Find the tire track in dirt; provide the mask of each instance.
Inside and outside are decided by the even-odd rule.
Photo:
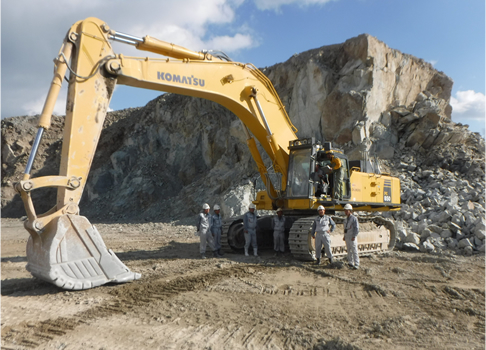
[[[302,287],[294,287],[286,285],[270,286],[255,279],[255,275],[263,272],[268,275],[278,273],[287,272],[288,268],[283,269],[258,265],[246,265],[221,269],[202,274],[195,269],[194,276],[182,276],[169,281],[158,279],[156,275],[141,283],[132,283],[118,286],[109,293],[118,299],[112,299],[70,317],[63,317],[25,326],[20,325],[13,331],[7,332],[3,337],[5,348],[19,349],[24,348],[36,348],[60,336],[64,336],[81,325],[89,325],[99,319],[128,314],[143,318],[149,317],[144,313],[155,303],[168,300],[184,293],[202,291],[232,295],[236,293],[265,295],[273,299],[289,298],[292,300],[311,297],[323,298],[327,304],[341,304],[350,297],[361,302],[365,299],[383,298],[376,288],[349,291],[345,285],[351,282],[344,279],[327,287],[307,283]],[[178,323],[177,319],[171,322],[172,327],[166,327],[167,336],[171,338],[175,349],[180,347],[197,333],[199,339],[209,342],[222,342],[229,347],[239,344],[244,348],[253,346],[278,347],[274,336],[283,330],[278,327],[262,327],[257,324],[251,325],[224,325],[219,329],[207,326],[200,326],[191,331],[174,325]],[[336,277],[331,274],[311,269],[293,268],[295,274],[307,270],[321,278]],[[281,340],[285,348],[285,342],[292,342],[294,335]],[[341,307],[340,315],[345,318],[345,312]],[[313,332],[309,332],[308,338],[317,335]],[[224,284],[230,279],[231,288]]]
[[[320,271],[316,273],[353,284],[363,285],[365,291],[379,297],[370,300],[373,307],[367,309],[367,319],[374,319],[372,310],[376,310],[375,314],[387,315],[380,320],[379,316],[365,331],[374,338],[394,340],[397,347],[412,348],[417,345],[416,338],[419,332],[424,339],[432,332],[441,334],[441,338],[453,347],[458,349],[463,347],[463,340],[457,340],[457,332],[473,332],[484,339],[485,317],[485,291],[478,288],[465,289],[451,286],[449,275],[439,267],[435,266],[442,274],[445,279],[439,279],[413,272],[413,277],[395,279],[392,274],[390,281],[387,277],[374,278],[374,283],[369,283],[362,281],[355,281],[335,274],[330,271]],[[433,258],[426,259],[422,258],[416,260],[422,263],[434,264],[439,263],[450,263],[449,260]],[[401,314],[393,314],[388,312],[391,303],[398,303],[405,312]],[[347,312],[356,313],[356,303],[352,306],[346,305]],[[402,289],[399,293],[393,288],[398,282]],[[457,318],[451,317],[450,311],[457,313]],[[403,289],[403,285],[414,287],[409,289]],[[431,345],[423,344],[426,348]],[[461,322],[454,322],[460,318]],[[392,295],[396,298],[388,298]],[[465,307],[464,303],[470,305]],[[460,313],[467,317],[462,317]]]
[[[422,281],[423,297],[414,299],[415,288],[398,294],[394,289],[397,282],[394,274],[366,281],[366,271],[360,271],[360,279],[353,278],[356,273],[352,271],[317,267],[307,264],[287,266],[239,264],[210,266],[207,262],[197,262],[182,266],[175,273],[185,272],[183,276],[161,276],[158,272],[136,282],[104,289],[112,298],[96,306],[69,317],[61,317],[37,323],[21,324],[2,332],[3,349],[33,349],[55,344],[56,339],[68,340],[70,333],[91,329],[102,329],[104,320],[118,318],[120,325],[126,329],[134,325],[146,325],[155,338],[139,335],[130,341],[144,341],[145,348],[156,347],[163,339],[164,349],[182,349],[201,348],[201,343],[216,349],[245,349],[254,348],[265,349],[298,348],[308,348],[320,338],[334,339],[332,328],[326,333],[313,326],[317,324],[335,323],[335,329],[341,329],[345,326],[356,330],[356,334],[348,335],[349,345],[359,345],[366,338],[393,340],[389,347],[411,348],[418,344],[412,340],[412,334],[403,333],[405,329],[421,333],[424,339],[429,331],[440,332],[446,339],[453,336],[446,333],[453,329],[480,333],[484,322],[484,306],[484,290],[455,287],[448,285],[436,285],[445,281],[432,278]],[[459,329],[452,324],[445,323],[437,325],[438,311],[455,306],[458,313],[469,317],[474,323],[467,328]],[[281,313],[287,304],[309,309],[297,315]],[[219,310],[214,307],[222,300],[234,300],[235,305],[230,308]],[[253,301],[258,301],[252,309],[245,308]],[[310,316],[306,321],[298,318],[303,314]],[[321,305],[318,310],[312,311],[316,303]],[[366,310],[365,316],[360,317],[360,310]],[[399,303],[407,313],[396,307]],[[109,344],[109,339],[103,339],[104,345]],[[455,305],[454,301],[469,302]],[[426,286],[428,282],[432,283],[431,287]],[[406,283],[410,279],[401,279]]]
[[[204,288],[228,277],[244,275],[263,269],[265,267],[256,265],[251,267],[245,266],[232,267],[194,276],[184,276],[168,281],[159,281],[154,278],[147,279],[139,283],[135,282],[119,286],[110,293],[119,298],[117,301],[108,301],[70,317],[63,317],[36,323],[22,324],[2,331],[2,349],[30,348],[36,348],[48,341],[52,340],[57,336],[63,335],[73,330],[81,324],[88,324],[97,319],[109,317],[118,314],[125,314],[134,310],[139,307],[157,300],[166,300],[179,294]]]

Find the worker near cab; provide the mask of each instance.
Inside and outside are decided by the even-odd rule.
[[[245,252],[245,256],[249,256],[248,251],[250,244],[251,244],[253,248],[254,256],[258,256],[257,251],[258,250],[256,233],[257,223],[257,217],[255,212],[256,206],[252,202],[249,206],[249,211],[243,216],[244,230],[245,244],[244,248]]]
[[[338,200],[342,199],[343,185],[344,178],[344,174],[341,160],[339,158],[335,157],[334,153],[332,151],[327,153],[328,158],[331,162],[329,166],[332,171],[332,172],[336,174],[335,178],[334,187],[334,199]]]
[[[285,218],[283,215],[283,208],[277,208],[277,215],[273,216],[272,221],[273,234],[274,242],[274,246],[275,256],[282,255],[285,251],[284,238],[285,240]]]
[[[324,172],[322,168],[320,166],[318,162],[316,162],[315,167],[315,171],[311,173],[311,180],[315,183],[313,184],[317,184],[315,194],[316,197],[320,197],[324,193],[323,188]]]
[[[359,233],[359,223],[357,217],[352,214],[353,208],[351,204],[346,204],[344,207],[344,211],[347,218],[345,219],[344,226],[344,235],[343,239],[346,243],[348,264],[351,268],[355,269],[359,269],[359,265],[358,244],[357,237]]]
[[[331,264],[334,262],[333,256],[330,248],[331,242],[330,233],[335,230],[336,225],[330,216],[325,215],[325,207],[321,205],[317,208],[319,215],[314,221],[312,225],[311,232],[312,238],[315,239],[315,251],[317,260],[315,264],[319,265],[321,261],[321,257],[322,245],[324,245],[325,253],[329,260]]]
[[[216,253],[214,250],[214,245],[213,236],[211,232],[211,224],[212,220],[210,214],[209,216],[210,206],[205,202],[202,207],[202,212],[198,215],[197,232],[200,238],[200,254],[202,259],[206,259],[206,248],[208,244],[211,250],[213,250],[213,253],[216,257]]]
[[[216,254],[218,257],[222,257],[224,255],[221,251],[221,243],[222,225],[222,221],[221,217],[220,212],[221,209],[219,205],[215,204],[213,209],[214,213],[211,218],[212,221],[211,230],[213,236],[214,244],[214,250]]]

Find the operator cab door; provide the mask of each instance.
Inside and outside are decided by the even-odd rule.
[[[310,177],[315,167],[315,160],[311,158],[311,155],[316,153],[314,143],[315,143],[313,138],[303,139],[291,141],[289,147],[290,152],[289,157],[289,164],[287,182],[287,198],[310,198],[313,194],[313,187],[310,181]]]

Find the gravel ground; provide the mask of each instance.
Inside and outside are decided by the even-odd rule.
[[[28,235],[19,220],[2,219],[1,257],[2,285],[1,313],[2,349],[282,349],[485,349],[485,255],[472,256],[436,255],[396,251],[362,257],[362,268],[356,271],[347,268],[342,261],[331,267],[326,263],[320,266],[292,259],[290,254],[276,258],[271,251],[262,251],[259,259],[229,252],[219,259],[198,259],[198,237],[194,236],[195,227],[157,223],[131,224],[95,224],[106,243],[131,270],[143,274],[141,279],[127,284],[107,285],[85,291],[66,291],[33,278],[25,269],[25,247]]]

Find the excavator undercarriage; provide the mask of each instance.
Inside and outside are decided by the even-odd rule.
[[[386,251],[394,249],[396,238],[395,224],[391,220],[378,216],[358,216],[360,227],[360,232],[358,242],[358,252],[362,254]],[[302,216],[288,211],[285,216],[286,224],[285,238],[286,246],[286,250],[290,252],[294,258],[303,261],[312,261],[316,259],[315,248],[315,243],[311,235],[311,229],[313,222],[317,216]],[[224,220],[222,231],[222,247],[226,252],[237,251],[242,251],[245,243],[243,231],[243,222],[242,218]],[[334,257],[343,256],[347,254],[346,245],[343,239],[344,232],[343,228],[344,216],[330,215],[336,224],[336,228],[331,234],[331,250]],[[258,219],[257,239],[259,248],[270,249],[273,247],[273,230],[270,223],[273,216],[265,216]]]

